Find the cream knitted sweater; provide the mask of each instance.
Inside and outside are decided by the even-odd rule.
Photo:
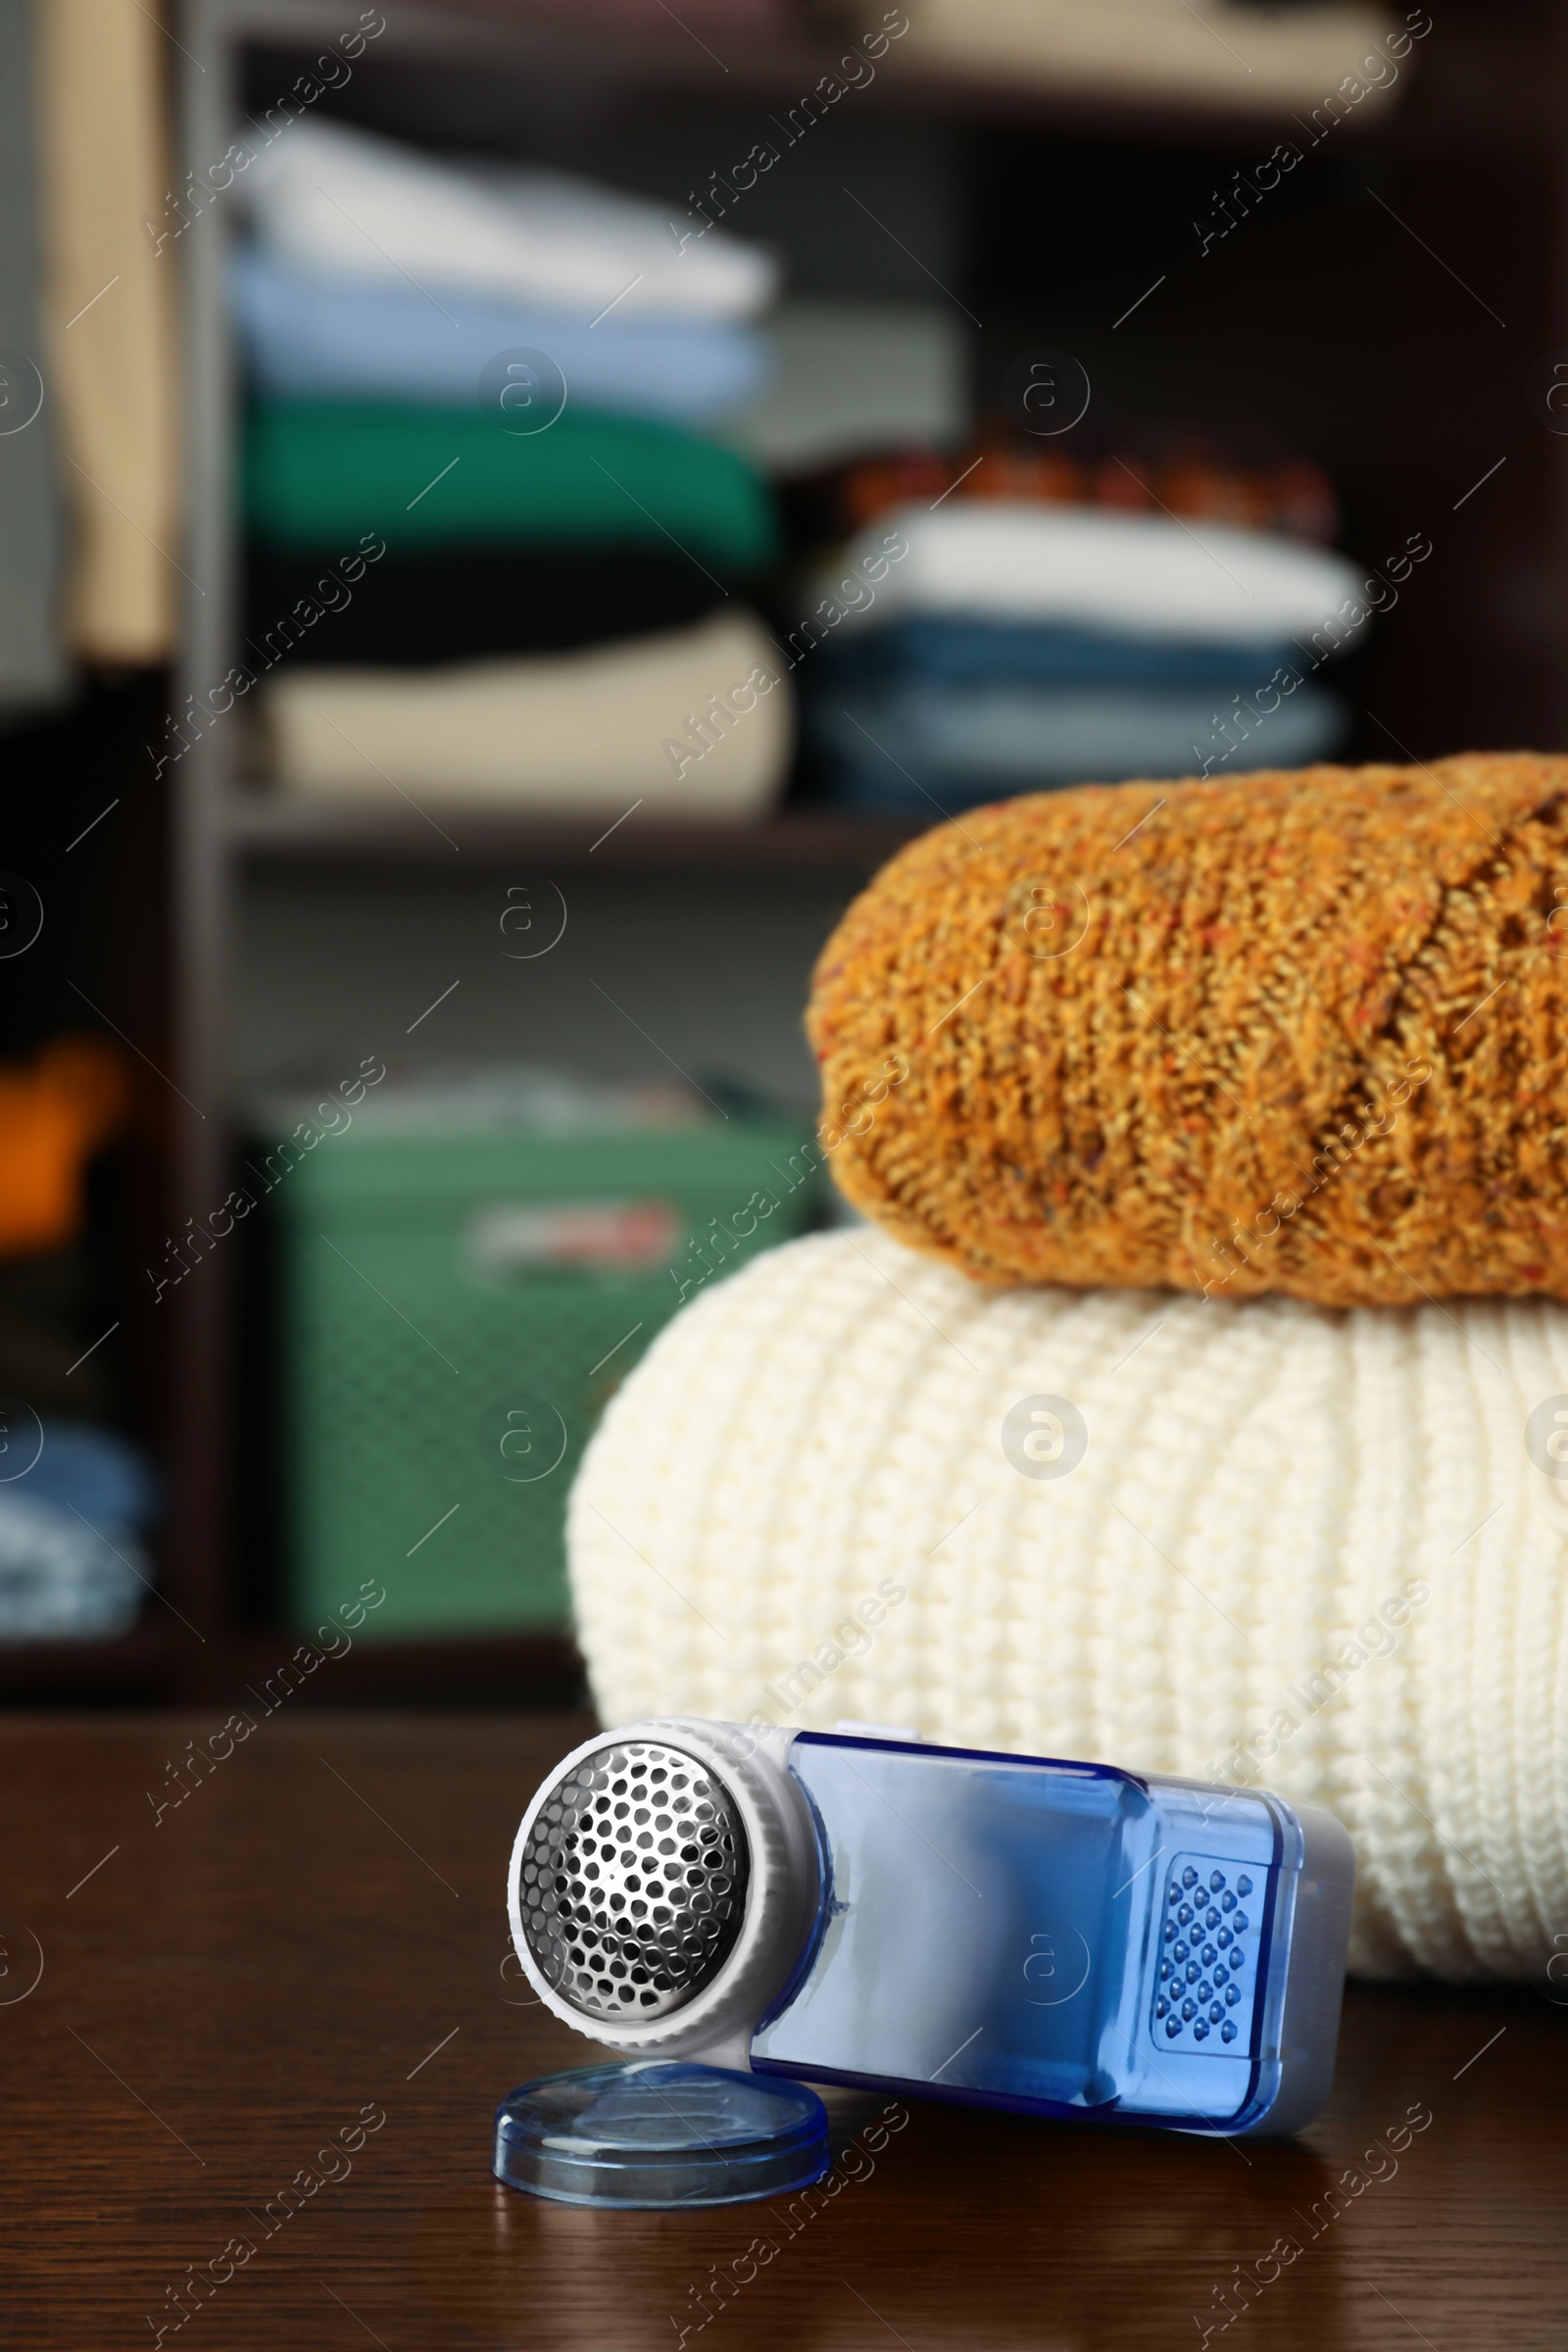
[[[1568,1926],[1568,1490],[1526,1455],[1527,1417],[1568,1389],[1568,1310],[1537,1301],[1328,1311],[1277,1297],[1244,1303],[1119,1291],[986,1290],[866,1229],[803,1240],[766,1252],[681,1311],[613,1401],[584,1461],[570,1506],[570,1558],[580,1635],[606,1722],[673,1711],[828,1727],[840,1717],[913,1726],[934,1739],[1262,1784],[1330,1806],[1353,1833],[1361,1871],[1352,1964],[1365,1974],[1527,1978],[1560,1998]]]

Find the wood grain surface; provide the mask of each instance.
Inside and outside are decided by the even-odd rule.
[[[0,1721],[0,2342],[100,2352],[163,2342],[188,2352],[510,2347],[546,2352],[672,2352],[675,2346],[854,2352],[1225,2346],[1344,2352],[1559,2350],[1568,2338],[1564,2013],[1530,1991],[1351,1987],[1332,2107],[1295,2142],[1234,2144],[1047,2124],[830,2091],[838,2153],[831,2197],[681,2215],[607,2214],[551,2206],[501,2188],[488,2173],[492,2108],[512,2084],[596,2054],[531,2003],[505,1936],[503,1879],[514,1826],[537,1780],[589,1727],[578,1717],[289,1716],[280,1708],[176,1802],[169,1767],[218,1729],[217,1718],[16,1718]]]

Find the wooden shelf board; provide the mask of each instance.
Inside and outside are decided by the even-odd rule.
[[[388,30],[365,56],[419,55],[454,64],[512,66],[559,82],[659,89],[711,100],[796,105],[837,67],[850,39],[743,36],[723,45],[724,57],[678,29],[643,32],[543,22],[514,0],[461,0],[440,7],[405,0],[383,9]],[[1059,72],[956,71],[948,59],[905,57],[894,43],[877,63],[875,78],[856,88],[857,107],[959,120],[1004,120],[1103,131],[1108,135],[1224,145],[1255,137],[1262,126],[1289,127],[1293,108],[1322,96],[1316,89],[1291,100],[1277,94],[1254,100],[1241,88],[1167,96],[1065,60]],[[230,36],[262,47],[302,48],[319,40],[332,18],[324,0],[230,0],[223,17]],[[1351,139],[1384,122],[1388,109],[1373,104],[1344,124]]]
[[[480,1704],[519,1707],[567,1706],[584,1704],[584,1663],[569,1634],[563,1631],[540,1631],[357,1641],[350,1650],[318,1667],[293,1696],[300,1704]],[[309,1637],[291,1628],[274,1628],[227,1635],[214,1663],[225,1695],[234,1695],[247,1685],[263,1686]]]
[[[434,804],[429,822],[414,809],[398,810],[235,790],[220,803],[220,825],[235,856],[252,863],[376,863],[460,868],[464,858],[504,864],[519,858],[594,871],[670,869],[759,873],[867,875],[909,839],[928,829],[926,824],[795,808],[757,824],[647,821],[639,810],[622,820],[562,820],[485,806]]]
[[[178,1624],[150,1617],[123,1636],[110,1640],[0,1642],[0,1703],[68,1704],[103,1698],[210,1707],[236,1704],[247,1685],[264,1686],[291,1657],[305,1636],[291,1628],[213,1630],[201,1643]],[[289,1698],[303,1704],[476,1704],[533,1708],[584,1704],[584,1663],[569,1634],[560,1631],[356,1642],[351,1649],[318,1669]]]
[[[0,1642],[0,1702],[30,1698],[63,1699],[121,1693],[131,1697],[169,1696],[180,1687],[190,1653],[197,1649],[196,1641],[162,1610],[122,1636],[106,1640],[11,1641]]]

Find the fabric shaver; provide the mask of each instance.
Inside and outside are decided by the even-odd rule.
[[[1266,1792],[1071,1761],[926,1744],[914,1733],[855,1725],[825,1735],[668,1717],[596,1736],[564,1758],[527,1807],[513,1851],[508,1900],[515,1951],[541,2001],[562,2021],[632,2061],[677,2061],[743,2076],[819,2081],[1056,2118],[1235,2136],[1296,2132],[1320,2112],[1332,2085],[1355,1871],[1351,1840],[1333,1814]]]

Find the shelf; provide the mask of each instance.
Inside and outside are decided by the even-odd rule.
[[[714,49],[672,18],[669,27],[646,31],[542,21],[514,0],[468,0],[438,7],[412,2],[383,8],[387,29],[364,58],[414,57],[523,73],[533,81],[657,90],[734,104],[798,105],[855,45],[854,30],[773,38],[742,33]],[[1185,89],[1160,88],[1149,72],[1133,73],[1113,43],[1096,59],[1078,27],[1054,68],[1043,60],[1032,72],[996,63],[958,70],[946,52],[916,55],[890,44],[871,78],[853,87],[855,107],[955,120],[1004,121],[1101,129],[1111,135],[1223,143],[1271,124],[1288,128],[1294,108],[1310,105],[1339,80],[1339,73],[1279,77],[1265,71],[1250,85],[1218,66],[1212,87],[1196,72]],[[265,47],[302,50],[337,24],[322,0],[227,0],[219,10],[227,36]],[[1352,138],[1383,114],[1374,103],[1353,122]],[[1262,16],[1253,36],[1271,48],[1279,36]],[[1202,24],[1188,36],[1195,47],[1221,35]],[[1369,10],[1366,42],[1376,37]],[[1348,64],[1360,51],[1348,39]]]
[[[503,1708],[585,1705],[583,1659],[568,1633],[535,1632],[355,1642],[350,1650],[320,1666],[293,1696],[302,1705],[486,1706]],[[283,1628],[230,1635],[223,1640],[209,1686],[228,1699],[275,1675],[306,1636]]]
[[[154,1605],[154,1615],[119,1639],[0,1642],[0,1705],[112,1703],[218,1706],[235,1704],[249,1685],[262,1686],[287,1662],[304,1637],[292,1629],[211,1633],[203,1642]],[[357,1643],[291,1693],[301,1704],[525,1707],[585,1704],[583,1660],[568,1633],[543,1632]]]
[[[1560,577],[1568,444],[1541,431],[1518,391],[1529,358],[1560,341],[1561,272],[1517,223],[1559,218],[1560,39],[1544,0],[1495,10],[1451,0],[1434,38],[1417,43],[1393,98],[1340,118],[1319,164],[1203,259],[1186,202],[1297,131],[1267,103],[1005,74],[923,63],[906,39],[825,120],[881,119],[874,141],[923,154],[926,141],[893,136],[898,122],[951,123],[973,213],[956,284],[989,320],[974,350],[978,381],[1036,315],[1098,318],[1106,411],[1270,420],[1344,470],[1348,510],[1370,560],[1429,527],[1442,545],[1388,626],[1374,708],[1410,744],[1560,738],[1565,671],[1519,620]],[[903,822],[801,804],[753,826],[656,820],[647,808],[577,821],[469,801],[315,802],[241,785],[239,729],[201,734],[166,781],[174,959],[160,1062],[193,1104],[230,1095],[230,975],[239,914],[272,943],[300,908],[240,906],[245,883],[319,882],[322,903],[363,877],[435,900],[435,878],[616,877],[616,914],[655,877],[655,899],[742,901],[804,930],[940,818],[935,808]],[[380,0],[387,21],[321,110],[445,149],[594,157],[609,177],[619,125],[638,129],[638,173],[684,188],[676,157],[732,165],[755,135],[796,145],[786,123],[854,38],[688,35],[677,0],[658,34],[530,19],[523,0]],[[297,1634],[234,1622],[251,1589],[233,1563],[238,1277],[225,1253],[165,1314],[175,1510],[167,1544],[172,1594],[207,1636],[205,1645],[161,1609],[122,1642],[0,1647],[0,1701],[173,1700],[220,1716],[293,1654]],[[231,660],[240,580],[231,505],[236,372],[220,294],[222,206],[182,243],[190,619],[177,695],[203,698]],[[183,76],[178,171],[205,178],[250,106],[265,115],[355,19],[320,0],[181,0],[174,65]],[[564,1633],[368,1642],[311,1676],[291,1704],[503,1707],[580,1700],[582,1661]],[[223,1122],[179,1118],[171,1097],[169,1231],[230,1184]],[[835,184],[820,133],[771,183],[804,207]],[[1133,319],[1125,306],[1169,266],[1171,285]],[[1506,367],[1477,303],[1513,329]],[[1420,415],[1398,394],[1422,384]],[[1274,9],[1282,25],[1315,12]]]
[[[594,871],[669,871],[866,878],[904,844],[928,828],[927,824],[793,808],[757,824],[649,821],[637,810],[622,819],[566,820],[472,804],[433,804],[430,814],[338,802],[318,802],[235,790],[220,799],[219,823],[236,857],[253,864],[338,864],[456,867],[464,858],[501,866],[522,858],[556,868]]]
[[[182,1692],[199,1642],[153,1603],[159,1622],[149,1619],[122,1636],[111,1640],[0,1642],[0,1704],[99,1700],[169,1703]]]

